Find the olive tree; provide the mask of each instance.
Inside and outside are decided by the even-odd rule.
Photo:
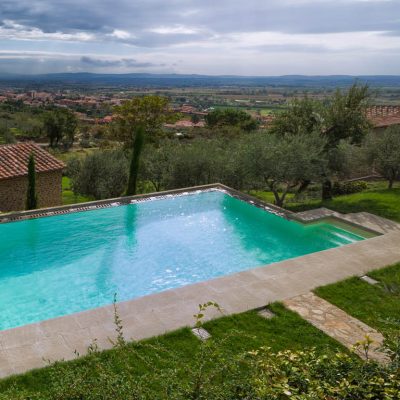
[[[283,206],[288,192],[297,188],[305,181],[318,180],[326,167],[325,150],[326,141],[319,134],[311,134],[287,135],[283,137],[275,134],[265,134],[260,134],[254,135],[251,142],[247,147],[245,165],[248,170],[253,185],[265,190],[270,190],[274,195],[276,205]]]
[[[172,164],[172,160],[174,156],[175,150],[178,145],[178,143],[168,140],[160,143],[159,146],[153,145],[146,146],[142,158],[142,163],[140,171],[140,180],[150,182],[156,192],[167,188],[170,177],[170,172]]]
[[[50,147],[55,147],[62,143],[66,149],[70,148],[73,144],[76,131],[78,127],[78,121],[74,113],[67,109],[60,108],[50,111],[49,111],[44,114],[43,127],[49,139],[50,143]]]
[[[308,98],[293,101],[286,110],[277,116],[272,125],[270,132],[279,136],[313,134],[317,131],[325,140],[325,157],[328,161],[328,168],[324,169],[322,178],[322,199],[330,199],[332,195],[332,178],[340,176],[343,172],[343,166],[341,158],[343,154],[341,146],[344,141],[353,146],[359,146],[370,129],[370,124],[367,117],[366,109],[368,105],[369,93],[368,87],[355,84],[347,90],[337,90],[332,97],[322,102],[315,101]],[[305,179],[299,187],[299,191],[304,190],[311,181]]]
[[[292,100],[288,105],[287,109],[277,115],[275,119],[273,120],[270,128],[270,132],[279,135],[284,136],[288,134],[300,134],[309,133],[317,131],[322,131],[323,117],[322,115],[323,111],[323,104],[307,97],[304,98]]]
[[[216,141],[200,140],[196,140],[188,144],[181,144],[176,147],[171,158],[168,185],[171,188],[175,188],[200,185],[212,183],[216,181],[218,149],[215,145]]]
[[[324,109],[323,117],[324,121],[323,129],[321,133],[326,139],[326,144],[325,148],[328,161],[328,170],[324,177],[322,187],[322,196],[323,200],[328,200],[332,198],[332,176],[340,174],[342,166],[337,157],[338,149],[341,142],[346,141],[352,145],[359,146],[370,129],[370,124],[367,117],[366,109],[368,105],[369,97],[369,91],[368,86],[361,86],[354,84],[347,92],[337,90],[332,98]]]
[[[109,150],[101,151],[90,154],[82,160],[75,158],[69,161],[67,167],[67,173],[71,178],[72,182],[72,186],[74,193],[90,196],[96,199],[103,199],[113,197],[117,197],[122,195],[126,187],[128,179],[128,158],[126,153],[121,150]]]
[[[368,157],[376,171],[388,180],[388,189],[392,188],[395,180],[400,178],[400,126],[395,126],[386,129],[383,133],[379,134],[371,133],[366,140],[366,149]]]

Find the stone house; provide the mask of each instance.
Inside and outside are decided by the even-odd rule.
[[[30,154],[34,154],[36,171],[36,190],[38,198],[38,205],[40,208],[62,205],[62,170],[66,165],[33,142],[7,145],[0,145],[0,212],[17,211],[25,209],[28,183],[28,162]]]

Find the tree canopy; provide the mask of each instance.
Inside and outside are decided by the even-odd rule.
[[[74,113],[67,109],[60,109],[62,108],[49,111],[44,114],[43,127],[49,139],[51,148],[57,146],[61,143],[67,148],[71,147],[74,141],[74,136],[78,126],[78,121]]]
[[[235,109],[218,109],[209,113],[205,116],[205,120],[208,127],[212,128],[224,126],[233,126],[238,127],[245,131],[249,132],[254,130],[258,127],[258,122],[249,114],[244,111]]]
[[[315,131],[321,132],[324,118],[322,114],[323,108],[322,104],[307,97],[301,99],[296,99],[289,103],[288,108],[281,113],[274,119],[270,128],[271,133],[277,134],[283,136],[288,134],[292,135],[304,133],[311,133]]]
[[[300,186],[303,181],[319,180],[326,166],[326,161],[324,152],[324,148],[326,144],[325,140],[320,136],[315,134],[311,135],[304,134],[298,135],[287,135],[283,137],[275,134],[258,134],[253,139],[247,150],[247,154],[245,158],[245,163],[252,181],[261,188],[269,190],[273,192],[275,199],[275,203],[279,206],[283,205],[288,192]]]
[[[347,90],[337,90],[332,98],[326,101],[314,101],[307,97],[295,100],[290,104],[288,109],[277,116],[272,125],[270,132],[281,136],[307,134],[311,135],[318,134],[325,139],[325,151],[324,158],[328,160],[328,167],[323,170],[323,186],[322,197],[329,200],[332,196],[332,178],[343,172],[343,154],[341,144],[344,140],[351,145],[360,145],[370,128],[370,124],[367,117],[366,109],[368,105],[369,95],[368,86],[360,86],[356,83]],[[309,181],[305,180],[303,187],[306,187]]]
[[[113,137],[118,140],[124,143],[126,147],[131,148],[134,140],[136,130],[139,126],[143,128],[145,137],[153,139],[162,132],[162,128],[163,124],[173,118],[174,116],[169,107],[169,100],[165,97],[150,95],[148,96],[136,97],[123,103],[119,106],[115,107],[114,112],[115,120],[113,132]]]
[[[394,180],[400,177],[400,126],[395,126],[388,128],[382,133],[378,135],[373,133],[370,134],[366,142],[367,146],[367,154],[371,162],[373,163],[375,170],[388,180],[389,190],[393,187]]]

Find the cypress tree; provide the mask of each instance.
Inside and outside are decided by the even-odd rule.
[[[139,167],[140,157],[143,148],[144,142],[144,128],[140,125],[136,130],[135,138],[133,144],[133,150],[132,155],[129,172],[128,187],[127,185],[126,195],[130,196],[136,194],[137,186],[137,180]]]
[[[36,209],[37,207],[36,183],[36,179],[35,162],[34,155],[31,153],[29,158],[28,165],[28,187],[27,192],[26,209],[29,210]]]

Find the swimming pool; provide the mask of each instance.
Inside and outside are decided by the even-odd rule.
[[[115,292],[120,301],[190,284],[303,255],[363,240],[362,236],[328,222],[321,222],[306,225],[288,220],[217,190],[133,203],[132,204],[15,222],[0,224],[0,329],[6,329],[90,309],[112,303]]]

